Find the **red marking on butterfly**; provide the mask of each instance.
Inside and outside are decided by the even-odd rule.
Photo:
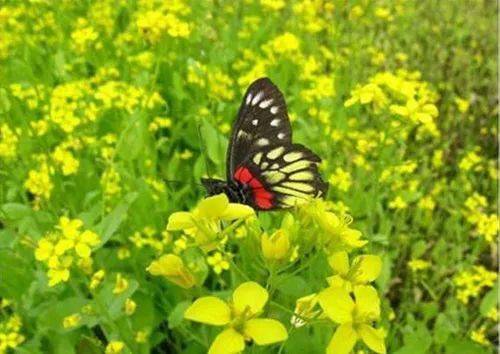
[[[252,189],[254,201],[259,208],[264,209],[268,209],[272,207],[272,202],[273,194],[266,190],[262,183],[257,178],[253,176],[249,169],[245,167],[239,167],[236,171],[234,175],[234,179],[240,183],[249,185]]]

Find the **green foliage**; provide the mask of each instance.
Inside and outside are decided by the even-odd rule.
[[[320,316],[297,328],[289,324],[298,299],[327,288],[326,277],[333,275],[327,259],[337,250],[347,250],[351,261],[362,252],[382,258],[381,274],[373,283],[381,297],[381,320],[388,353],[493,353],[498,340],[497,116],[498,112],[496,9],[494,1],[342,0],[148,1],[137,0],[57,1],[0,0],[0,353],[205,353],[220,330],[186,321],[183,314],[195,299],[211,295],[227,300],[239,284],[251,280],[265,286],[271,298],[262,317],[278,319],[288,328],[288,341],[269,347],[247,346],[247,352],[323,353],[338,325]],[[361,248],[345,246],[346,236],[321,249],[331,235],[299,211],[258,214],[258,220],[225,220],[215,236],[216,248],[187,229],[167,230],[168,218],[175,212],[193,210],[204,194],[199,179],[205,175],[224,177],[227,140],[244,91],[250,82],[267,75],[279,86],[287,100],[295,141],[309,147],[324,159],[319,169],[330,185],[325,209],[339,217],[346,232],[359,229],[368,243]],[[274,263],[266,259],[261,240],[263,229],[270,236],[283,229],[291,245],[284,258]],[[155,276],[152,264],[168,254],[178,255],[164,264],[182,266],[174,276],[166,271]],[[284,243],[272,245],[271,253],[286,248]],[[368,349],[359,342],[354,351]]]

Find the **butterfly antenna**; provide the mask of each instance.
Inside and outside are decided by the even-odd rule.
[[[211,178],[211,175],[209,169],[209,164],[208,157],[206,153],[207,152],[201,132],[201,123],[198,123],[197,128],[200,144],[200,149],[202,154],[203,154],[206,172],[208,178]]]

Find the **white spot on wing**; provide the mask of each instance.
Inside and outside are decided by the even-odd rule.
[[[252,102],[252,106],[254,106],[260,101],[264,94],[263,91],[259,91],[253,99]]]
[[[276,114],[277,113],[279,109],[278,106],[272,106],[270,109],[270,111],[272,114]]]
[[[250,93],[249,92],[246,98],[246,105],[249,105],[250,101],[251,103],[252,98],[252,94]]]
[[[251,123],[253,124],[251,125],[257,126],[258,124],[258,120],[257,119],[253,119]]]
[[[269,140],[265,138],[261,138],[257,140],[257,145],[261,146],[265,146],[269,144]]]
[[[278,133],[277,135],[278,139],[283,139],[285,136],[285,134],[283,133]]]
[[[271,99],[269,99],[262,101],[259,105],[260,108],[264,109],[268,107],[273,101],[272,97]]]
[[[270,123],[271,126],[277,127],[279,125],[280,119],[273,119]]]
[[[237,139],[242,139],[240,138],[248,139],[249,135],[248,133],[242,130],[240,130],[237,135]]]

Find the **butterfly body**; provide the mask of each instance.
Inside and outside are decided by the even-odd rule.
[[[314,197],[325,196],[327,189],[327,184],[323,182],[316,167],[321,161],[317,155],[302,145],[292,143],[292,133],[285,101],[279,89],[267,78],[261,78],[252,83],[245,94],[230,139],[227,156],[227,181],[209,178],[201,180],[209,195],[225,193],[230,201],[249,205],[258,210],[271,210],[291,207],[309,198]]]
[[[239,183],[232,181],[227,182],[223,180],[211,178],[202,178],[201,182],[206,189],[209,196],[215,195],[223,193],[227,196],[230,202],[234,203],[247,204],[251,203],[252,199],[252,193],[251,189],[248,185]]]

